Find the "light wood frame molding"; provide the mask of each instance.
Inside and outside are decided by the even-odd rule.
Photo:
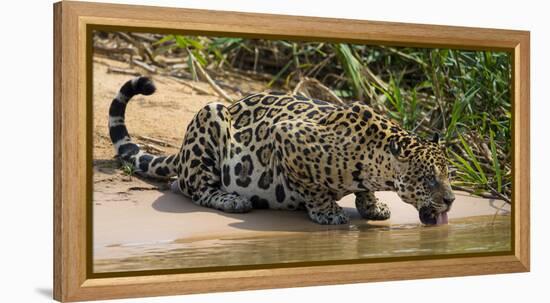
[[[459,27],[306,17],[123,5],[62,1],[54,4],[54,299],[64,302],[86,300],[182,294],[193,293],[381,281],[530,271],[530,222],[529,97],[530,32],[524,31]],[[92,227],[87,219],[87,190],[92,189],[87,179],[90,169],[87,163],[91,159],[87,148],[92,142],[87,132],[87,121],[91,104],[87,104],[87,71],[86,67],[87,25],[99,25],[171,30],[180,32],[288,39],[343,41],[356,43],[406,46],[510,51],[513,59],[512,91],[513,157],[513,250],[507,255],[440,258],[316,266],[252,269],[233,271],[182,273],[100,278],[92,278],[87,273],[87,230]]]

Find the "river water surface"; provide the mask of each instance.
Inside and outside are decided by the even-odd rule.
[[[262,233],[247,237],[233,237],[229,236],[216,238],[189,240],[182,239],[166,243],[125,245],[119,249],[124,249],[127,256],[121,258],[101,259],[94,260],[94,273],[143,270],[192,268],[302,262],[363,259],[411,256],[498,252],[511,250],[511,227],[510,216],[480,216],[451,220],[449,225],[433,227],[424,227],[418,224],[412,224],[385,226],[361,225],[350,225],[343,228],[314,231],[279,233]]]

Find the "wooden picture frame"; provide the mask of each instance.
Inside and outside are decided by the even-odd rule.
[[[151,296],[348,283],[503,273],[524,272],[530,270],[529,195],[529,68],[530,34],[526,31],[474,28],[306,17],[122,5],[62,1],[54,4],[54,298],[62,302],[85,300]],[[86,179],[91,173],[88,163],[92,160],[87,148],[91,143],[88,121],[91,105],[87,100],[87,51],[90,47],[86,37],[90,25],[177,31],[188,33],[235,35],[249,37],[319,39],[369,44],[487,50],[502,50],[512,53],[513,134],[512,138],[513,184],[512,206],[513,248],[510,253],[489,256],[401,259],[397,261],[350,263],[315,266],[246,269],[235,271],[201,272],[94,278],[90,273],[88,233],[92,225],[86,214],[91,210],[86,202],[92,185]]]

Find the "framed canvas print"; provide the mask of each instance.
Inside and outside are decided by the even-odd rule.
[[[519,31],[182,9],[62,1],[54,5],[54,197],[54,299],[70,301],[453,276],[529,271],[529,32]]]

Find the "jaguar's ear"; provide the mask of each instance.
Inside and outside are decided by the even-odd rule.
[[[436,132],[435,134],[434,132],[431,142],[438,144],[439,144],[440,138],[440,137],[439,133]]]
[[[391,154],[397,157],[400,155],[401,149],[401,148],[397,140],[391,140],[389,143],[389,147]]]
[[[403,157],[402,153],[402,149],[400,143],[397,141],[399,140],[390,140],[389,145],[389,149],[391,153],[397,160],[402,162],[407,160]]]

